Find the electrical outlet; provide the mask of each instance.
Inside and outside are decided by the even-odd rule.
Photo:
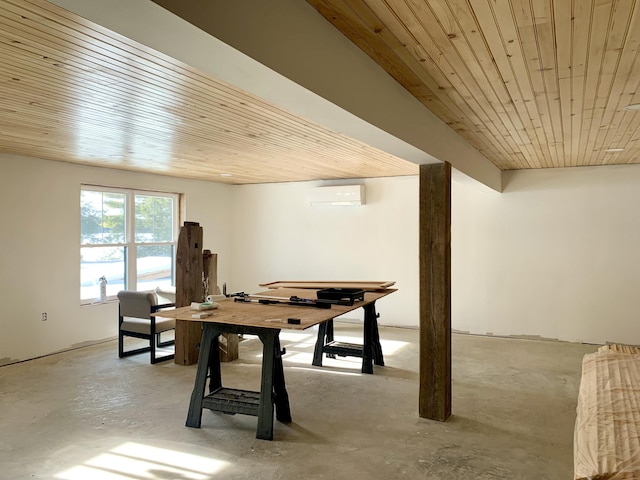
[[[48,313],[44,312],[42,314],[42,321],[47,321],[47,314]]]

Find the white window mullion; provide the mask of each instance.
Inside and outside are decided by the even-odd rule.
[[[127,268],[128,290],[137,290],[137,251],[135,241],[135,195],[130,191],[127,195],[126,226],[127,260]]]

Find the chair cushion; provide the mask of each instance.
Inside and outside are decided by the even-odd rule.
[[[171,286],[157,286],[155,289],[155,293],[157,297],[158,304],[162,304],[173,303],[175,304],[176,291],[175,287]]]
[[[128,317],[124,317],[121,330],[143,334],[150,334],[150,327],[151,323],[150,319],[144,319]],[[156,317],[156,333],[167,331],[175,328],[175,319],[172,318]]]
[[[125,316],[147,318],[150,316],[151,311],[151,307],[157,305],[157,299],[156,294],[152,292],[124,291],[120,291],[117,295],[120,305],[120,315]]]

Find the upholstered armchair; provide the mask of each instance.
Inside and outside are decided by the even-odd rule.
[[[154,364],[158,362],[174,358],[174,353],[156,357],[156,349],[166,347],[174,344],[174,339],[162,341],[161,334],[175,329],[175,320],[171,318],[165,318],[157,316],[163,308],[175,307],[174,303],[158,304],[158,297],[155,292],[120,291],[117,296],[119,301],[119,309],[118,346],[120,358],[127,356],[146,352],[150,352],[150,363]],[[141,348],[125,351],[123,338],[128,336],[149,340],[149,345]]]

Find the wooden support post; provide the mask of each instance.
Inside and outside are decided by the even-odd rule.
[[[203,284],[202,280],[203,268],[202,246],[203,236],[203,231],[197,222],[185,222],[179,232],[176,259],[176,307],[188,306],[193,302],[202,302]],[[202,329],[202,322],[183,321],[177,320],[175,335],[175,364],[188,365],[196,364],[198,360],[198,353],[197,346],[201,339]]]
[[[451,166],[448,162],[443,164],[420,165],[419,234],[420,291],[420,367],[419,416],[444,422],[451,414],[451,253],[450,249],[451,233]]]
[[[239,357],[239,338],[238,334],[230,333],[222,333],[219,338],[220,360],[222,362],[229,362],[235,360]]]
[[[217,254],[213,253],[209,250],[203,250],[203,266],[205,290],[203,296],[220,294],[220,289],[217,283]],[[238,358],[238,352],[239,338],[237,334],[231,333],[224,333],[219,336],[220,358],[220,362],[229,362]]]
[[[217,266],[217,254],[207,249],[203,251],[203,269],[205,281],[207,288],[203,293],[203,297],[210,295],[221,295],[220,288],[218,287]]]

